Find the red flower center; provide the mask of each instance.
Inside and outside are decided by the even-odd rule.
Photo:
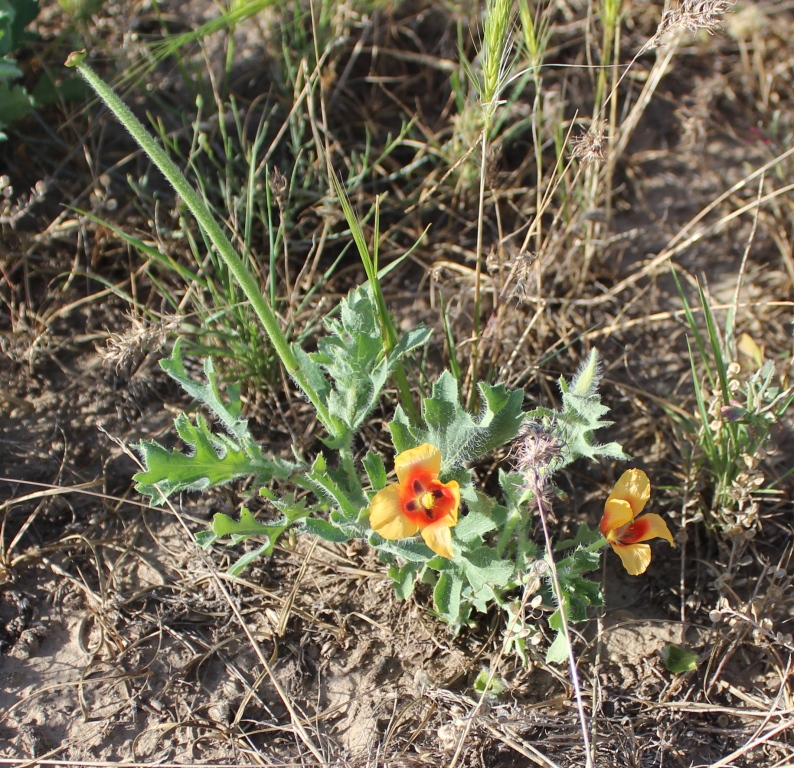
[[[400,485],[400,500],[405,516],[418,527],[422,528],[441,519],[452,512],[455,506],[455,498],[450,490],[443,485],[430,471],[418,470],[411,474],[406,483]]]

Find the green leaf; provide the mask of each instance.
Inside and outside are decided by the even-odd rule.
[[[662,653],[666,668],[671,672],[677,674],[697,669],[697,664],[698,654],[684,649],[670,642]]]
[[[441,573],[434,591],[434,605],[442,619],[451,624],[458,623],[461,605],[461,592],[463,585],[463,580],[453,570],[448,570]]]
[[[462,560],[462,569],[476,594],[486,586],[494,586],[503,587],[508,585],[515,572],[515,567],[512,562],[501,559],[495,550],[489,547],[481,547],[470,552],[464,553]]]
[[[199,383],[190,378],[185,371],[181,352],[182,340],[178,338],[174,345],[171,358],[160,360],[160,367],[179,384],[181,388],[195,399],[209,407],[210,409],[231,434],[240,439],[249,437],[247,421],[239,418],[242,408],[239,393],[239,386],[227,388],[228,406],[222,402],[215,378],[214,365],[211,358],[207,358],[204,362],[204,371],[207,383]]]
[[[378,491],[384,488],[387,484],[387,474],[381,455],[368,451],[362,462],[373,490]]]
[[[406,561],[425,564],[434,559],[434,554],[421,539],[405,539],[394,541],[385,539],[373,532],[369,538],[369,544],[380,552],[399,557]]]
[[[246,507],[241,508],[239,522],[224,513],[217,513],[213,516],[212,531],[219,537],[234,536],[240,539],[255,535],[271,537],[275,530],[279,533],[285,529],[286,525],[269,525],[258,522],[254,516]]]
[[[597,351],[593,349],[587,363],[569,384],[564,378],[560,378],[559,383],[562,399],[562,408],[559,412],[542,407],[536,409],[527,414],[527,418],[539,421],[559,437],[562,448],[562,460],[554,467],[555,471],[583,456],[594,460],[600,457],[624,460],[628,458],[620,445],[614,442],[602,445],[595,442],[594,434],[597,430],[610,426],[613,422],[602,419],[610,410],[602,404],[600,396],[597,391],[599,360]]]
[[[310,471],[301,476],[295,478],[295,482],[301,486],[314,491],[319,497],[338,509],[346,521],[355,522],[362,508],[353,501],[328,470],[325,460],[320,453]]]
[[[6,82],[0,82],[0,113],[4,125],[9,125],[29,115],[33,110],[32,99],[25,88],[20,85],[10,85]]]
[[[229,567],[226,571],[228,575],[235,577],[239,576],[247,566],[255,560],[263,556],[269,556],[272,551],[273,545],[269,542],[243,555]]]
[[[393,565],[389,568],[388,573],[392,579],[393,585],[397,599],[402,600],[406,600],[410,598],[414,590],[416,573],[418,568],[417,563],[407,562],[401,567]]]
[[[597,350],[593,348],[589,356],[588,361],[584,364],[571,381],[570,388],[574,394],[580,397],[586,397],[595,393],[600,377],[600,360]]]
[[[146,470],[133,476],[138,492],[149,496],[151,506],[163,504],[169,496],[180,491],[200,490],[225,484],[238,477],[253,475],[258,483],[265,484],[274,478],[287,479],[298,468],[296,464],[279,459],[267,459],[249,431],[247,421],[240,418],[242,408],[238,384],[227,387],[228,404],[222,403],[216,382],[212,361],[208,359],[204,365],[206,383],[195,382],[186,375],[181,355],[181,342],[177,339],[170,359],[160,361],[161,366],[189,394],[209,407],[231,434],[214,434],[203,416],[197,413],[195,426],[184,413],[177,417],[175,425],[178,434],[188,447],[189,452],[170,451],[155,442],[145,441],[136,446],[143,456]]]
[[[422,415],[424,426],[412,426],[401,408],[397,409],[394,420],[389,424],[393,442],[398,453],[424,443],[429,443],[439,448],[442,455],[442,473],[447,473],[461,466],[464,462],[474,460],[511,440],[517,434],[524,417],[522,410],[523,390],[508,391],[503,385],[492,386],[482,383],[478,386],[482,408],[476,418],[466,411],[460,403],[458,383],[449,371],[444,371],[434,385],[431,397],[423,400]]]
[[[416,328],[402,337],[389,354],[385,350],[381,328],[371,286],[361,286],[351,291],[340,303],[338,315],[325,320],[328,335],[318,340],[318,353],[308,356],[314,365],[307,370],[319,387],[318,366],[334,383],[330,388],[326,381],[323,390],[330,414],[345,428],[336,437],[338,441],[355,433],[374,407],[390,372],[404,355],[426,343],[430,335],[429,329]]]
[[[482,544],[484,534],[496,528],[496,523],[488,516],[478,511],[470,510],[467,515],[459,519],[457,526],[452,529],[453,538],[462,544],[467,549],[472,549]]]
[[[197,545],[204,549],[208,548],[218,539],[218,535],[208,530],[202,530],[194,534]]]
[[[22,77],[22,71],[16,67],[16,65],[10,60],[6,58],[0,58],[0,80],[10,80]]]
[[[558,632],[554,640],[547,651],[546,658],[547,663],[561,664],[567,662],[569,658],[568,651],[569,646],[564,634],[562,632]]]
[[[573,539],[559,541],[554,547],[555,552],[576,547],[586,547],[601,539],[602,535],[598,529],[592,530],[585,524],[580,524]]]
[[[253,474],[264,476],[268,475],[262,462],[255,461],[227,436],[214,436],[202,416],[197,414],[195,426],[184,414],[180,414],[175,421],[176,431],[193,452],[189,455],[176,450],[169,451],[154,441],[144,441],[136,446],[144,460],[146,470],[133,475],[136,490],[141,494],[148,495],[152,506],[162,504],[174,493],[192,490],[201,490],[225,484],[236,478]]]
[[[343,530],[330,522],[319,518],[308,518],[303,521],[303,531],[317,536],[326,541],[339,543],[349,541],[352,537]]]
[[[480,695],[484,694],[489,698],[498,698],[506,692],[507,687],[504,681],[500,676],[495,674],[492,676],[491,670],[487,669],[482,669],[475,680],[473,688],[476,693]]]

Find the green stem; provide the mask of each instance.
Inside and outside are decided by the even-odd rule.
[[[250,302],[282,363],[289,374],[313,404],[324,427],[331,433],[335,432],[330,414],[317,393],[303,373],[275,314],[259,290],[255,281],[211,213],[207,205],[189,183],[181,171],[117,95],[91,68],[78,61],[74,66],[146,153],[181,197],[224,261]]]
[[[485,124],[482,135],[482,147],[477,228],[475,278],[474,337],[472,347],[471,369],[472,373],[471,388],[469,399],[469,405],[472,409],[476,406],[479,359],[479,352],[481,321],[481,284],[484,214],[488,140],[488,136],[490,128],[490,119],[486,118]]]
[[[505,526],[500,535],[496,545],[497,554],[501,558],[506,550],[515,529],[522,517],[518,507],[509,514]]]

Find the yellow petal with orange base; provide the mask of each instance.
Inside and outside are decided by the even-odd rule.
[[[647,476],[641,469],[630,469],[623,473],[607,499],[607,503],[614,499],[624,500],[630,504],[634,518],[640,513],[649,499],[651,490],[650,483]]]
[[[631,506],[628,501],[621,499],[610,499],[606,502],[604,514],[600,524],[601,533],[611,541],[616,539],[610,533],[633,521],[634,515]]]
[[[632,538],[632,543],[644,542],[654,538],[664,538],[671,546],[675,546],[673,538],[665,521],[657,514],[649,513],[635,520],[631,529],[635,535]]]
[[[628,545],[612,544],[612,548],[620,558],[625,568],[630,575],[639,575],[645,572],[651,561],[651,549],[649,545],[645,544],[632,544]]]
[[[416,534],[418,527],[405,516],[402,509],[399,486],[395,485],[388,485],[374,496],[371,503],[369,521],[373,530],[386,539],[393,540],[407,538]]]
[[[440,450],[431,444],[426,443],[417,447],[402,452],[395,457],[395,470],[400,484],[406,483],[412,474],[418,470],[431,473],[436,478],[441,470],[441,455]]]
[[[438,522],[425,527],[421,532],[421,534],[427,546],[437,554],[449,559],[453,558],[451,531],[447,523],[447,518]]]

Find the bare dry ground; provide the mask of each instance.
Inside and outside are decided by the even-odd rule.
[[[224,573],[240,552],[217,546],[205,553],[191,538],[215,514],[264,504],[244,482],[153,510],[132,489],[135,442],[154,437],[174,445],[173,416],[191,405],[156,365],[175,335],[195,330],[194,304],[181,303],[182,320],[162,295],[186,295],[176,275],[147,260],[111,229],[74,210],[88,211],[188,264],[191,256],[172,195],[132,143],[95,101],[29,117],[0,149],[15,199],[44,178],[47,194],[0,234],[0,513],[0,765],[143,765],[584,766],[581,735],[567,670],[544,663],[545,641],[532,649],[529,665],[501,656],[502,615],[489,613],[454,637],[430,614],[432,595],[422,585],[411,602],[396,601],[385,567],[364,542],[336,546],[299,536],[233,580]],[[673,260],[688,290],[700,279],[722,319],[742,274],[738,328],[757,341],[785,379],[792,371],[794,169],[794,9],[789,3],[748,3],[733,7],[720,34],[684,36],[615,166],[614,209],[576,210],[557,241],[521,251],[534,187],[534,153],[525,128],[497,141],[488,164],[486,350],[492,378],[526,390],[527,403],[555,403],[557,376],[571,374],[593,345],[605,359],[602,395],[616,423],[602,439],[619,441],[653,479],[655,510],[672,522],[677,548],[655,547],[653,566],[642,577],[627,577],[610,551],[601,574],[607,606],[579,628],[576,646],[597,766],[688,766],[773,768],[794,765],[792,421],[778,424],[762,470],[776,491],[760,503],[758,517],[728,536],[703,522],[709,491],[693,472],[693,448],[673,416],[696,410],[685,321],[668,267]],[[407,119],[415,120],[410,134],[361,187],[359,205],[383,191],[384,264],[398,256],[432,223],[425,241],[383,282],[392,310],[405,328],[422,322],[436,329],[425,364],[432,375],[449,362],[440,311],[442,297],[463,360],[472,330],[477,189],[463,172],[444,175],[477,139],[457,129],[450,75],[477,9],[427,1],[341,9],[324,74],[330,139],[351,170],[368,150],[374,158]],[[68,31],[62,11],[49,7],[38,22],[42,40],[25,61],[51,63],[87,40],[109,81],[132,65],[165,30],[174,35],[216,15],[214,5],[117,2]],[[140,115],[155,113],[174,142],[190,147],[196,92],[206,86],[207,68],[222,80],[228,36],[221,32],[186,52],[180,67],[169,57],[118,88]],[[280,80],[276,31],[292,10],[267,9],[239,25],[228,85],[242,120],[254,125],[272,108],[271,140],[284,123],[292,95]],[[332,265],[344,243],[331,234],[338,218],[321,191],[322,162],[287,180],[302,191],[291,215],[286,272],[305,295],[311,286],[301,268],[314,259],[317,276]],[[257,434],[276,452],[317,453],[319,426],[286,381],[266,367],[246,388],[248,415]],[[560,2],[547,62],[573,66],[548,71],[545,99],[567,129],[592,92],[585,51],[587,4]],[[557,534],[599,521],[604,500],[622,467],[577,465],[558,479]],[[319,320],[348,289],[364,280],[360,264],[349,252],[318,291],[288,320],[311,339]],[[662,4],[641,1],[628,8],[621,60],[629,60],[657,28]],[[394,406],[382,403],[358,446],[392,455],[385,427]],[[625,84],[627,112],[667,47],[646,54]],[[698,653],[698,669],[674,675],[662,655],[671,641]],[[480,700],[472,684],[482,668],[496,668],[507,689],[499,698]],[[131,298],[163,316],[164,328],[135,326],[129,312]],[[223,209],[223,161],[216,170],[206,155],[191,168],[215,179],[216,203]],[[223,141],[216,111],[201,127],[218,159]],[[530,112],[531,94],[509,105],[516,124]],[[485,486],[509,455],[475,469]],[[267,234],[253,233],[253,251],[269,253]],[[283,168],[291,151],[284,141],[272,161]],[[120,342],[128,357],[107,359]],[[228,378],[242,375],[227,359]]]

